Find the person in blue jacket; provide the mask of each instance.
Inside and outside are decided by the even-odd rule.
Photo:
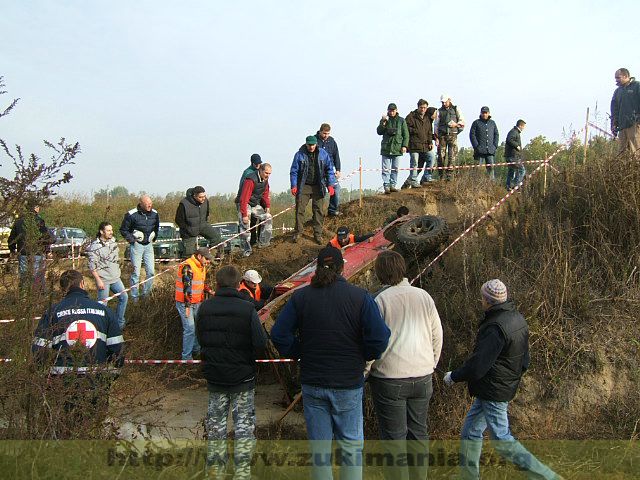
[[[291,192],[296,200],[296,217],[295,230],[292,241],[296,244],[302,231],[304,222],[304,215],[308,201],[312,200],[312,221],[315,241],[319,246],[323,244],[322,234],[323,216],[322,204],[327,192],[332,197],[335,193],[334,187],[336,183],[333,163],[328,152],[317,145],[318,141],[316,135],[308,135],[305,143],[294,156],[290,171],[290,180]]]
[[[348,283],[342,275],[344,263],[341,251],[328,245],[319,252],[316,271],[310,285],[297,290],[279,315],[271,331],[272,340],[281,355],[300,359],[300,366],[304,412],[308,436],[314,456],[314,478],[331,478],[331,462],[326,461],[330,456],[332,439],[336,438],[341,448],[342,458],[338,460],[341,467],[341,478],[360,479],[362,474],[363,419],[362,404],[365,362],[380,358],[387,347],[390,333],[372,296],[365,290]]]
[[[486,105],[481,108],[479,119],[474,120],[471,126],[469,136],[474,152],[474,159],[480,162],[484,160],[489,177],[495,181],[495,174],[493,165],[495,164],[495,155],[499,142],[499,133],[495,121],[491,119],[490,110]]]

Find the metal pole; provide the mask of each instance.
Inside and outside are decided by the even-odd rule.
[[[362,208],[363,202],[363,196],[362,175],[362,159],[363,158],[359,157],[359,183],[360,181],[359,190],[359,207]]]
[[[72,269],[76,270],[75,269],[75,264],[74,247],[74,239],[72,236],[71,241],[71,247],[72,265]]]
[[[584,157],[583,162],[586,163],[587,158],[588,138],[589,117],[589,108],[588,106],[586,111],[585,130],[584,151]]]

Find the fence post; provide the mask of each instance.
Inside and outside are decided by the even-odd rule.
[[[363,195],[362,176],[362,159],[363,158],[359,157],[359,207],[362,208],[363,200]]]
[[[586,163],[587,157],[588,138],[589,120],[589,108],[588,106],[586,112],[585,131],[584,150],[584,154],[583,163]]]
[[[74,239],[72,236],[71,241],[71,249],[72,265],[72,269],[76,270],[75,269],[75,265],[74,246]]]
[[[548,160],[548,156],[546,152],[545,153],[544,173],[543,196],[544,197],[546,197],[547,181]]]

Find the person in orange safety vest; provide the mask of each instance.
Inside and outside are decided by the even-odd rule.
[[[256,310],[260,310],[269,299],[273,291],[273,287],[262,284],[262,278],[256,270],[247,270],[244,274],[238,290],[243,298],[254,303]]]
[[[334,248],[341,249],[347,246],[367,240],[371,238],[374,234],[372,233],[357,237],[349,231],[348,227],[344,226],[339,227],[335,236],[330,240],[329,245],[333,246]]]

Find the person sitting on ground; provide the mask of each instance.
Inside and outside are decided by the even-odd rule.
[[[273,287],[263,284],[262,283],[262,278],[258,272],[254,269],[245,271],[238,289],[242,298],[253,303],[255,306],[256,310],[260,310],[270,298],[273,291]]]
[[[409,214],[409,208],[403,205],[399,207],[395,215],[390,215],[392,216],[387,217],[382,227],[386,226],[399,218],[400,218]]]
[[[373,237],[373,233],[366,234],[361,236],[356,236],[350,232],[348,226],[342,226],[337,229],[336,235],[330,240],[329,245],[333,246],[334,248],[341,249],[348,246],[365,241]]]

